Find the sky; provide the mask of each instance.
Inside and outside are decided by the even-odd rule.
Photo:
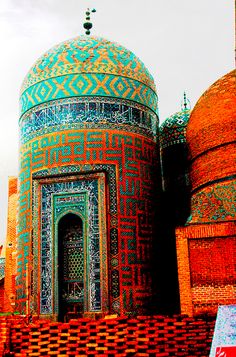
[[[6,234],[8,183],[8,176],[18,175],[18,139],[19,93],[21,84],[29,69],[42,54],[58,43],[84,33],[83,24],[87,7],[94,8],[98,11],[92,15],[93,28],[92,35],[101,36],[119,43],[135,53],[145,64],[155,79],[159,100],[160,122],[180,109],[183,92],[186,92],[193,108],[197,100],[209,86],[219,78],[234,68],[234,0],[92,0],[0,0],[0,42],[1,46],[0,65],[0,101],[1,105],[0,126],[0,245],[5,240]]]

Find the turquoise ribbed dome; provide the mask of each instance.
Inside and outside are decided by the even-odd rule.
[[[132,52],[117,44],[101,38],[84,36],[80,36],[62,43],[54,47],[38,59],[27,75],[22,86],[20,102],[21,104],[21,115],[31,108],[38,105],[46,102],[63,98],[79,96],[95,96],[112,97],[131,100],[148,107],[156,112],[157,110],[157,98],[154,80],[144,65]]]

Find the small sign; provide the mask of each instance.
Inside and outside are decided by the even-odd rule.
[[[214,332],[210,355],[210,357],[236,357],[236,305],[225,305],[219,306],[217,316]]]

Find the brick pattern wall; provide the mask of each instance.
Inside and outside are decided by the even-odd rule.
[[[180,290],[181,312],[191,315],[195,315],[205,313],[216,313],[219,305],[236,304],[236,270],[235,266],[236,254],[236,227],[232,221],[227,223],[210,224],[206,225],[202,224],[178,228],[176,231],[176,236],[179,282]]]
[[[11,317],[5,317],[1,316],[0,319],[0,356],[4,356],[8,353],[10,352],[10,330],[11,322],[13,322],[13,323],[17,321],[17,319],[12,321]]]
[[[191,113],[190,119],[187,128],[187,141],[190,145],[190,149],[191,157],[194,158],[210,149],[235,141],[235,115],[236,111],[235,106],[236,102],[235,79],[236,72],[233,70],[218,80],[208,88],[208,89],[200,98]]]
[[[210,238],[190,240],[189,245],[189,251],[191,271],[192,295],[194,310],[201,313],[209,309],[216,311],[218,306],[221,305],[234,304],[236,301],[236,285],[235,281],[236,275],[235,261],[236,255],[236,237],[219,238]]]
[[[4,278],[0,280],[0,312],[4,311],[3,310],[3,306],[4,292],[4,291]]]
[[[4,311],[9,312],[13,311],[15,302],[15,287],[16,265],[16,234],[17,204],[18,200],[17,189],[17,177],[9,177],[8,186],[8,207],[7,226],[6,249],[6,263],[5,268],[4,291]]]
[[[31,258],[32,214],[33,210],[37,208],[35,201],[31,202],[32,188],[31,175],[36,174],[50,176],[58,170],[57,174],[80,174],[80,170],[85,173],[99,170],[105,172],[114,167],[115,171],[114,177],[108,179],[106,199],[108,203],[114,194],[114,201],[106,205],[107,213],[105,219],[107,226],[109,254],[107,258],[107,266],[110,273],[109,281],[104,282],[111,287],[109,295],[110,303],[106,308],[112,313],[123,313],[135,311],[141,314],[147,313],[151,294],[151,282],[150,265],[152,246],[154,211],[155,202],[153,198],[158,169],[158,160],[155,142],[143,136],[126,131],[116,130],[70,130],[60,131],[60,125],[57,132],[48,134],[43,137],[36,137],[22,146],[21,165],[20,177],[25,179],[20,182],[19,215],[19,231],[17,257],[17,278],[16,283],[18,311],[25,314],[27,303],[27,283],[26,279],[30,274]],[[41,244],[38,238],[43,239],[40,222],[33,230],[35,239],[32,245]],[[38,263],[32,269],[38,271],[37,279],[41,280],[42,268]],[[49,140],[51,146],[46,148],[43,140]],[[50,306],[47,313],[51,313],[52,299],[50,296]],[[53,267],[48,265],[50,270],[48,276],[52,275]],[[54,286],[51,294],[54,298],[56,287]],[[35,278],[34,284],[41,285]],[[39,210],[41,202],[39,197]],[[53,238],[51,233],[51,243]]]
[[[202,185],[208,184],[212,185],[211,182],[226,178],[235,175],[236,164],[235,166],[236,157],[235,142],[223,146],[212,149],[200,156],[193,160],[191,167],[191,176],[192,190],[196,190]]]
[[[94,320],[86,318],[72,320],[68,323],[55,323],[44,320],[38,320],[29,325],[18,318],[14,321],[11,320],[7,327],[7,319],[2,318],[1,323],[5,332],[5,340],[9,339],[8,345],[14,357],[39,356],[95,356],[99,355],[106,356],[152,356],[163,357],[180,356],[192,357],[196,356],[207,357],[209,353],[215,321],[215,316],[208,316],[204,318],[192,318],[185,316],[177,315],[172,317],[156,316],[139,316],[135,318],[120,317],[118,318]]]
[[[235,69],[221,78],[211,86],[200,98],[191,113],[186,134],[190,157],[190,175],[192,190],[191,210],[193,213],[191,223],[221,221],[226,221],[235,219],[235,207],[234,203],[235,197],[236,152],[235,147],[236,138],[235,131],[236,102],[235,81]]]

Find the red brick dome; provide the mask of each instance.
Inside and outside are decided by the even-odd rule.
[[[235,128],[236,116],[236,71],[234,70],[221,78],[212,85],[209,88],[200,98],[192,111],[187,128],[187,141],[189,146],[191,162],[191,173],[192,189],[194,190],[201,186],[211,182],[217,181],[223,178],[230,177],[235,174],[236,168],[236,151],[235,146],[236,132]]]

